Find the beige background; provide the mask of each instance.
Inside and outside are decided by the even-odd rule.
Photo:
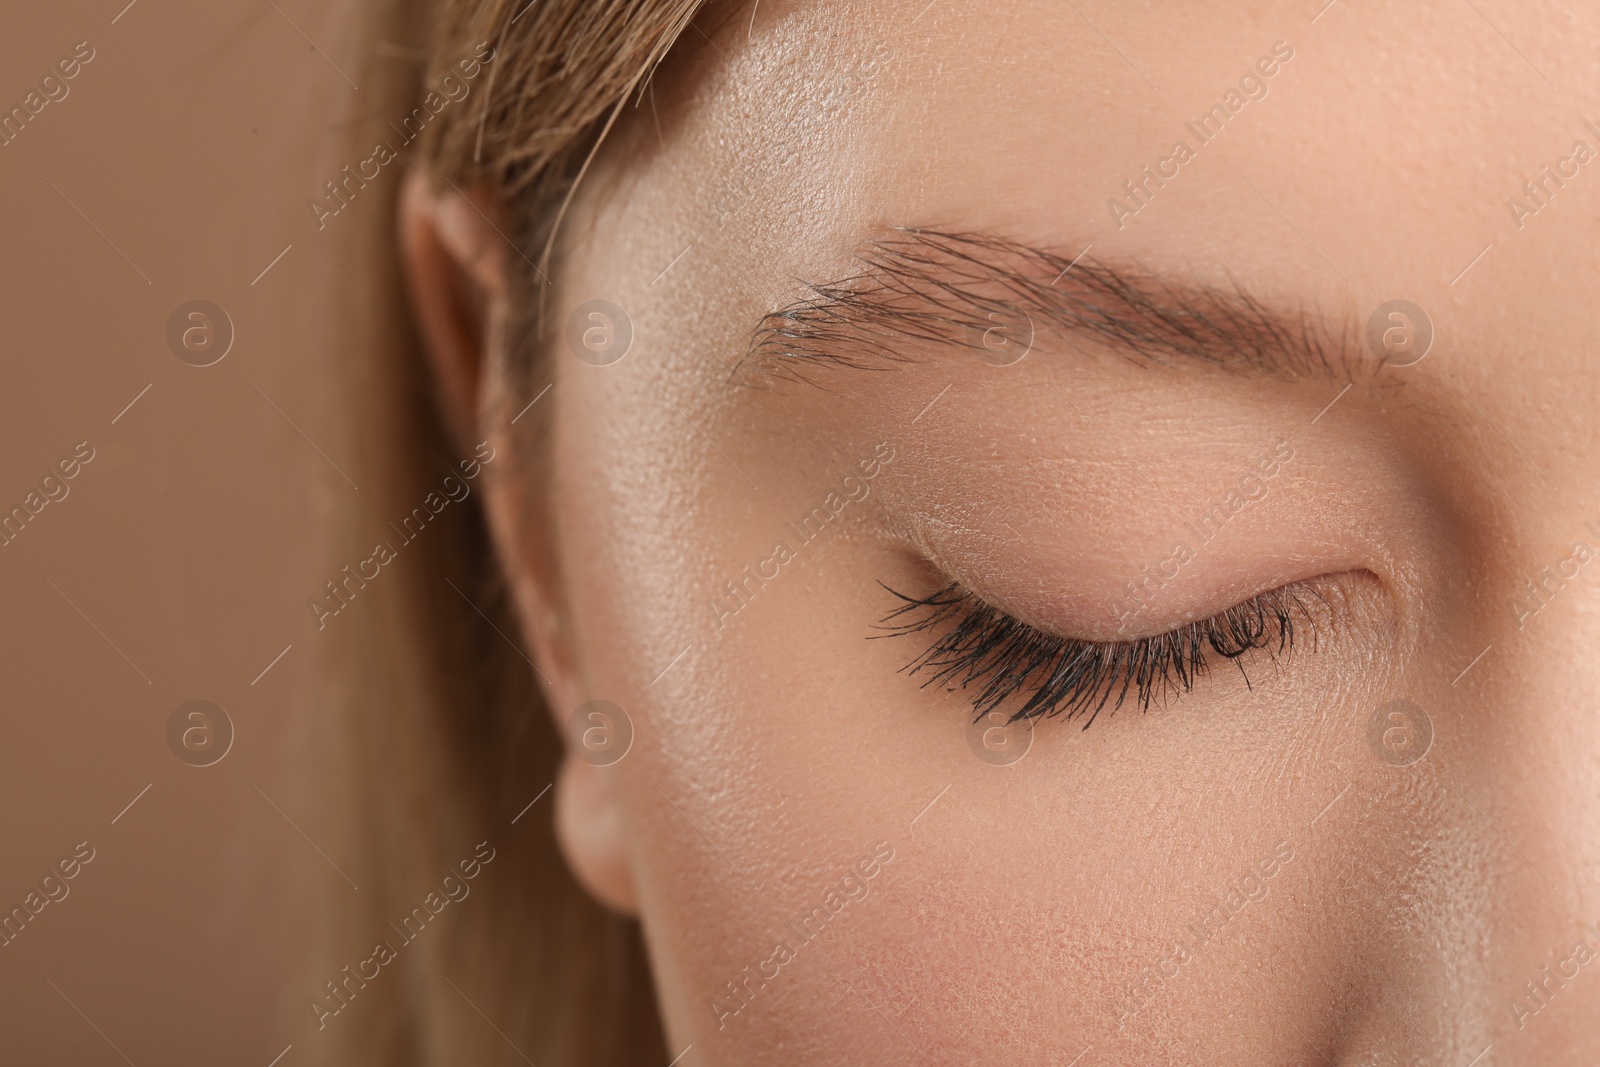
[[[303,980],[288,973],[309,938],[314,895],[356,891],[313,848],[332,822],[309,796],[317,727],[308,715],[317,647],[305,601],[320,587],[318,525],[330,471],[308,438],[338,462],[341,430],[316,369],[334,315],[332,245],[305,208],[341,148],[341,123],[382,110],[331,65],[356,78],[379,44],[358,41],[338,11],[304,0],[220,4],[183,0],[99,1],[9,6],[0,19],[0,106],[9,111],[77,41],[96,49],[63,101],[50,104],[0,156],[5,248],[0,307],[7,356],[0,364],[0,500],[9,511],[77,441],[90,441],[97,457],[0,555],[5,736],[0,749],[0,902],[7,911],[79,840],[97,850],[62,902],[49,905],[0,955],[0,1060],[28,1063],[146,1064],[268,1063],[292,1042],[305,1042]],[[233,749],[215,767],[191,768],[168,750],[164,729],[174,707],[193,697],[220,703],[237,728]],[[169,313],[196,296],[218,302],[232,317],[237,339],[221,363],[198,369],[177,360],[164,340]],[[289,653],[252,684],[286,645]]]

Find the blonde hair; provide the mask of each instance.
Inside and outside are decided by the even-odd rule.
[[[334,851],[361,872],[361,887],[328,914],[308,991],[319,1028],[308,1052],[339,1064],[535,1063],[542,1067],[666,1063],[656,1006],[637,924],[601,908],[577,886],[556,851],[549,794],[511,823],[554,778],[562,746],[533,678],[469,481],[443,425],[403,298],[394,221],[398,173],[364,186],[346,227],[339,407],[360,489],[338,521],[332,565],[369,555],[375,538],[395,546],[395,558],[327,625],[332,667],[325,693],[332,802],[345,809]],[[529,297],[553,267],[549,250],[566,202],[601,140],[692,20],[702,0],[372,0],[359,36],[374,52],[360,92],[370,117],[352,144],[368,149],[376,131],[404,167],[423,167],[438,182],[490,190],[506,208],[506,234],[526,256],[508,255],[513,291]],[[542,359],[542,299],[521,299],[525,311],[501,346],[511,365],[494,369],[526,391]],[[448,473],[469,490],[410,538],[392,526],[439,489]],[[451,76],[449,106],[415,108]],[[392,949],[379,966],[373,941]],[[537,431],[518,439],[537,451]]]

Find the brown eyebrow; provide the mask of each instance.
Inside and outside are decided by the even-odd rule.
[[[836,282],[804,284],[804,296],[760,319],[748,350],[731,374],[750,383],[774,377],[816,385],[814,370],[836,366],[881,370],[922,359],[919,350],[934,346],[980,349],[984,332],[999,321],[1023,329],[1022,312],[1035,332],[1046,327],[1063,338],[1084,341],[1147,367],[1198,363],[1230,371],[1288,379],[1316,378],[1347,384],[1368,363],[1348,322],[1333,322],[1305,310],[1274,310],[1238,285],[1228,289],[1179,283],[1136,268],[1116,267],[1086,257],[1070,259],[1052,251],[991,234],[902,227],[857,253],[860,270]]]

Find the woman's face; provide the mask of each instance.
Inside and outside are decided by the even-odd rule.
[[[1583,5],[1118,4],[1037,0],[766,3],[680,43],[686,54],[622,120],[562,227],[565,260],[553,291],[552,517],[564,612],[545,665],[559,719],[597,698],[620,707],[634,733],[625,757],[604,767],[569,757],[558,820],[575,867],[596,892],[643,918],[672,1048],[683,1064],[1580,1063],[1600,1056],[1600,719],[1600,499],[1595,496],[1600,125],[1589,53],[1600,19]],[[1056,716],[1005,728],[1030,699]]]

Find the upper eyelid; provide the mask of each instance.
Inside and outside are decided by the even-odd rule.
[[[949,594],[957,595],[979,607],[1004,615],[1018,625],[1027,627],[1043,637],[1087,645],[1110,647],[1130,645],[1145,641],[1163,638],[1192,626],[1203,624],[1219,618],[1234,608],[1247,605],[1264,597],[1290,590],[1298,590],[1303,586],[1307,594],[1326,604],[1326,597],[1306,581],[1291,582],[1256,593],[1218,612],[1177,624],[1157,633],[1143,636],[1105,640],[1056,634],[1024,620],[985,600],[979,593],[953,580],[932,593],[920,598],[908,597],[880,581],[878,585],[903,603],[886,612],[877,627],[899,631],[898,627],[885,627],[881,624],[927,605],[936,597]],[[892,636],[896,633],[869,635],[874,638]]]

